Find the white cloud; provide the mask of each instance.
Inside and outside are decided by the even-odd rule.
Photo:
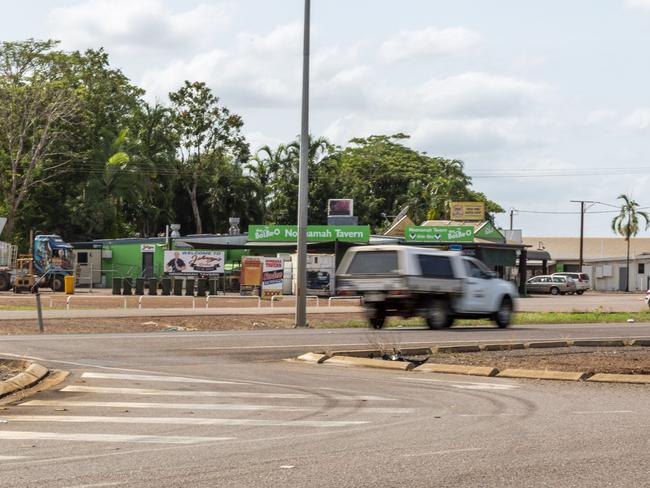
[[[645,130],[650,129],[650,108],[641,108],[636,110],[627,116],[623,120],[623,125],[628,128],[638,130]]]
[[[380,50],[380,58],[387,62],[394,62],[410,58],[418,58],[453,54],[464,51],[476,45],[480,39],[479,34],[471,30],[461,27],[438,29],[430,27],[422,30],[403,31],[382,43]]]
[[[618,118],[618,112],[613,110],[607,109],[596,109],[587,114],[583,125],[592,126],[606,123],[610,123]]]
[[[228,22],[228,8],[224,6],[218,7],[206,4],[200,4],[188,10],[180,12],[171,11],[161,0],[93,0],[64,7],[56,8],[51,11],[48,18],[52,36],[63,41],[64,47],[83,49],[91,47],[106,47],[110,53],[140,53],[144,51],[182,51],[207,45],[214,37],[213,33],[224,27]]]
[[[528,81],[523,79],[477,72],[470,72],[441,79],[432,79],[416,87],[409,88],[393,87],[376,91],[377,103],[383,102],[394,110],[411,112],[435,116],[489,118],[510,116],[528,111],[549,92],[549,87],[545,84]]]
[[[626,3],[629,7],[643,10],[648,11],[650,12],[650,0],[626,0]]]

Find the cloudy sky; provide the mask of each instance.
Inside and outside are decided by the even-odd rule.
[[[400,132],[411,134],[411,146],[434,155],[463,159],[476,187],[507,209],[516,208],[515,225],[530,236],[577,235],[580,225],[575,198],[615,204],[618,194],[629,193],[643,206],[650,207],[650,0],[454,0],[312,0],[312,79],[311,132],[343,145],[351,137]],[[147,91],[148,99],[161,101],[185,79],[206,81],[229,108],[243,115],[252,147],[290,141],[299,133],[302,0],[33,0],[5,3],[1,39],[56,38],[68,49],[105,46],[113,63]],[[611,208],[597,203],[586,217],[586,235],[610,236]],[[498,224],[508,226],[508,215],[498,216]]]

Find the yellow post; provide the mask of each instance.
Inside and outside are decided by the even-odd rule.
[[[74,281],[75,279],[73,275],[69,275],[64,277],[64,290],[66,294],[74,294]]]

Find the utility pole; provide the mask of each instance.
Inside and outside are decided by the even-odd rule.
[[[509,228],[512,232],[513,228],[513,221],[515,209],[511,209],[510,212],[510,226]]]
[[[308,170],[309,130],[309,65],[310,43],[310,0],[305,0],[304,11],[303,58],[302,89],[302,102],[299,173],[298,208],[297,225],[298,229],[297,244],[297,277],[295,323],[295,327],[307,327],[306,300],[306,272],[307,250],[308,202]]]
[[[594,204],[597,203],[593,201],[575,200],[570,200],[571,203],[580,203],[581,207],[580,214],[580,238],[579,261],[579,272],[582,272],[582,268],[584,263],[583,256],[584,232],[584,215],[586,211],[586,203]]]

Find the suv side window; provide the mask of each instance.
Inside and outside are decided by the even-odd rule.
[[[453,278],[454,276],[452,269],[450,260],[448,256],[429,255],[425,254],[420,254],[417,256],[421,271],[423,277],[438,278]]]
[[[466,268],[468,276],[472,277],[473,278],[478,278],[480,279],[485,278],[483,270],[477,265],[469,259],[465,259],[464,261]]]

